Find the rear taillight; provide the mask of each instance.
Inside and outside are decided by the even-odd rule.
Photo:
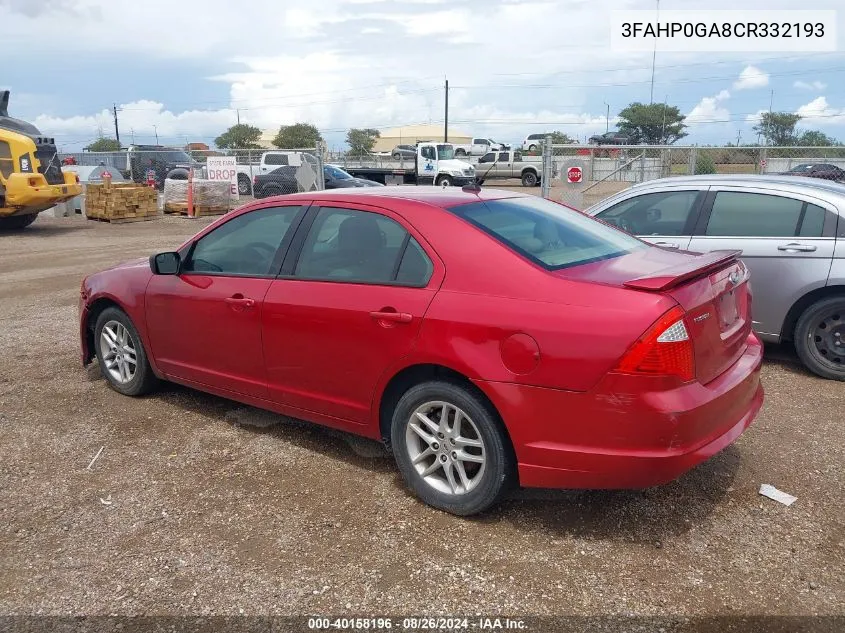
[[[693,380],[695,376],[694,348],[684,321],[685,312],[679,307],[675,307],[662,316],[627,352],[618,365],[615,371],[619,373],[658,376],[675,376],[686,382]]]

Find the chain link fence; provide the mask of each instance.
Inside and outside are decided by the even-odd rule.
[[[190,168],[194,170],[194,177],[200,179],[209,177],[206,166],[210,157],[234,157],[239,195],[259,198],[305,191],[325,189],[324,169],[326,153],[323,146],[277,150],[250,149],[238,150],[183,150],[179,148],[134,146],[124,150],[113,152],[91,152],[59,153],[58,159],[62,165],[75,166],[84,183],[87,168],[105,167],[119,172],[124,179],[146,185],[152,176],[158,189],[163,189],[165,179],[187,180]]]
[[[660,178],[698,174],[775,174],[793,171],[833,180],[845,180],[845,147],[805,147],[667,146],[645,145],[610,146],[582,145],[553,145],[548,141],[544,155],[544,171],[552,174],[551,181],[543,183],[543,195],[577,208],[583,209],[634,184]],[[548,160],[552,161],[551,168],[545,165]]]

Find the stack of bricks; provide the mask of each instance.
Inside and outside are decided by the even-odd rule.
[[[152,219],[158,215],[158,195],[155,189],[147,186],[130,183],[115,183],[105,182],[101,184],[87,184],[85,195],[85,209],[87,218],[116,223],[146,220]]]

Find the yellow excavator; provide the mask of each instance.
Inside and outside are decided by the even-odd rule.
[[[34,221],[38,213],[70,199],[82,193],[82,187],[76,174],[63,172],[59,163],[54,139],[44,136],[34,125],[8,116],[9,91],[1,91],[0,96],[0,230],[19,229],[26,227]]]

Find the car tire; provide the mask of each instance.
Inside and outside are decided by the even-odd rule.
[[[522,173],[521,179],[523,187],[533,187],[537,185],[539,179],[536,173],[532,171],[526,171]]]
[[[532,152],[536,151],[537,147],[535,144],[530,144],[528,147],[528,151],[531,152]]]
[[[426,504],[452,514],[466,516],[481,513],[498,503],[515,483],[515,461],[510,441],[495,411],[478,396],[459,384],[443,381],[431,381],[415,385],[405,392],[394,409],[391,424],[391,444],[397,463],[407,485]],[[454,428],[455,416],[460,411],[460,427]],[[429,418],[426,424],[420,414]],[[445,407],[447,414],[441,417]]]
[[[239,195],[251,195],[252,191],[251,183],[248,177],[244,174],[239,174],[237,182]]]
[[[395,160],[401,160],[402,156],[399,152],[397,152],[392,154],[392,158]]]
[[[437,177],[436,184],[438,186],[444,186],[448,187],[453,185],[453,181],[451,177],[447,175],[442,175]]]
[[[38,214],[28,214],[24,215],[17,215],[0,218],[0,230],[19,230],[28,226],[34,222]]]
[[[128,396],[140,396],[151,392],[159,382],[152,369],[142,342],[136,328],[126,313],[115,307],[108,307],[98,317],[94,327],[94,336],[95,350],[101,372],[109,384],[115,391]]]
[[[797,322],[794,333],[794,344],[799,357],[805,366],[816,375],[829,379],[845,381],[845,296],[836,296],[819,300],[804,310]]]
[[[460,156],[465,157],[467,154],[465,150],[463,149],[459,149],[455,151],[455,156]]]

